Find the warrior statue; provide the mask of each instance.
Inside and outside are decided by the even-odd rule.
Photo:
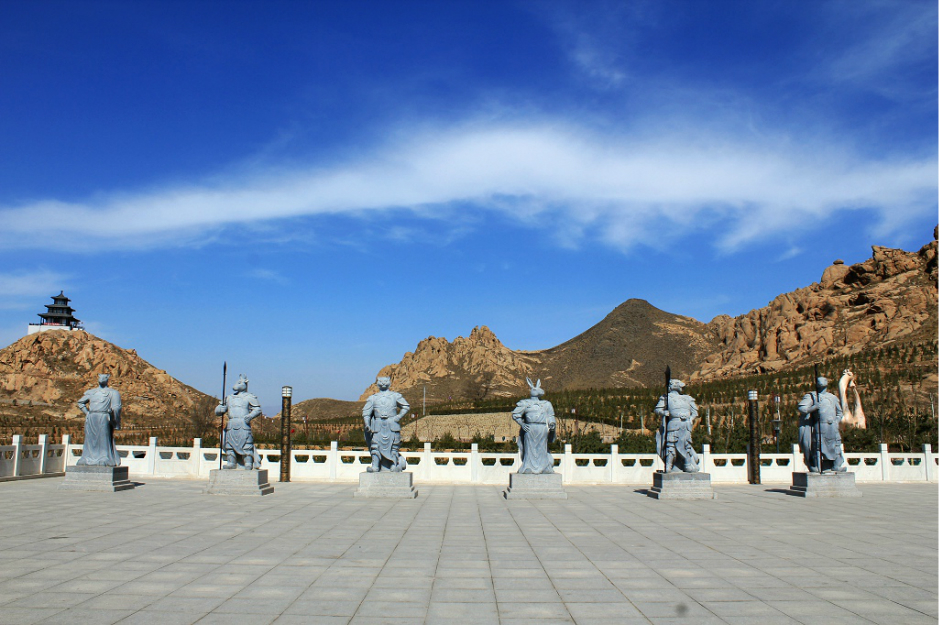
[[[85,415],[85,434],[81,458],[77,461],[77,465],[103,466],[114,467],[121,466],[120,458],[115,447],[113,431],[120,429],[122,407],[120,393],[116,390],[108,387],[110,374],[100,374],[98,378],[98,387],[87,390],[78,402],[79,407]]]
[[[372,462],[366,471],[371,472],[387,471],[400,472],[407,468],[406,462],[399,452],[401,441],[401,420],[408,412],[410,408],[409,404],[400,393],[389,390],[391,381],[389,377],[378,377],[376,381],[379,391],[368,398],[363,409],[364,430],[366,443],[370,451]]]
[[[842,443],[839,428],[843,414],[840,400],[836,395],[827,392],[828,380],[823,377],[816,377],[816,393],[807,393],[798,404],[798,410],[800,414],[799,427],[799,445],[806,465],[810,472],[820,473],[825,471],[846,472],[842,451]],[[821,467],[818,466],[819,458],[819,438],[821,442]]]
[[[241,465],[247,470],[260,469],[260,458],[255,448],[250,424],[252,420],[261,415],[262,411],[257,397],[247,391],[249,381],[242,373],[232,388],[234,394],[227,396],[224,401],[216,407],[215,414],[221,416],[228,413],[229,419],[224,431],[222,446],[222,452],[228,455],[223,469],[234,469]]]
[[[556,434],[556,420],[553,406],[549,401],[541,399],[544,394],[540,378],[535,385],[530,379],[526,378],[530,391],[530,398],[519,401],[512,413],[512,418],[521,426],[517,440],[522,465],[517,472],[521,474],[545,474],[554,473],[554,460],[548,449],[548,443],[554,442]]]
[[[694,398],[681,392],[686,385],[678,379],[669,379],[668,394],[660,397],[653,411],[663,420],[660,428],[656,433],[656,448],[665,465],[665,472],[699,472],[698,457],[692,446],[691,434],[694,421],[698,416],[698,410]]]

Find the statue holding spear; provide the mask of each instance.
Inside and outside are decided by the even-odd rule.
[[[842,452],[842,442],[840,432],[840,425],[843,415],[841,403],[838,397],[831,393],[827,392],[828,380],[818,374],[817,364],[814,369],[815,393],[808,392],[798,404],[798,410],[800,415],[799,430],[799,444],[806,465],[809,471],[815,473],[822,473],[826,471],[845,472],[846,468]]]

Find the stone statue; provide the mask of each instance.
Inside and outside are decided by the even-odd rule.
[[[121,422],[120,418],[122,407],[120,393],[116,390],[108,387],[110,374],[99,374],[98,379],[98,387],[87,390],[77,403],[86,417],[85,424],[85,434],[81,459],[77,461],[76,465],[118,467],[122,463],[115,447],[113,431],[120,429]]]
[[[856,382],[855,375],[849,369],[845,369],[839,383],[839,393],[844,417],[842,423],[846,425],[852,425],[866,430],[866,420]],[[854,407],[852,411],[849,399],[853,389]]]
[[[530,398],[519,401],[511,416],[521,426],[517,440],[521,462],[518,474],[547,474],[554,473],[554,460],[548,449],[548,444],[554,441],[556,436],[556,420],[553,406],[549,401],[541,399],[544,394],[540,378],[535,385],[526,377],[530,390]]]
[[[261,415],[262,411],[257,397],[247,391],[249,381],[242,373],[232,388],[234,394],[227,396],[224,401],[216,407],[215,414],[221,416],[228,413],[229,418],[224,431],[222,446],[222,452],[228,456],[223,469],[234,469],[241,465],[247,470],[260,469],[260,458],[255,448],[250,424],[252,420]]]
[[[372,462],[366,472],[378,472],[383,471],[400,472],[407,468],[406,462],[399,452],[401,441],[401,420],[408,412],[410,408],[409,404],[400,393],[389,390],[391,381],[389,377],[378,377],[376,381],[379,391],[368,398],[363,409],[364,430],[366,442],[371,454]]]
[[[806,465],[810,472],[819,473],[826,471],[845,472],[844,460],[841,447],[840,422],[843,416],[841,403],[838,397],[827,391],[828,379],[819,376],[816,380],[816,392],[806,394],[797,406],[800,414],[799,427],[799,444]],[[821,449],[821,467],[818,466],[819,457],[819,432],[820,427]]]
[[[660,397],[654,411],[663,420],[660,428],[656,433],[656,448],[665,465],[665,472],[685,472],[692,473],[699,472],[698,457],[693,448],[691,435],[694,421],[698,416],[698,410],[694,398],[681,392],[686,385],[678,379],[669,379],[667,400],[665,395]]]

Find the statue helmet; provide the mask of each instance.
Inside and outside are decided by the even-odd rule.
[[[376,384],[379,386],[390,386],[391,380],[390,376],[380,376],[376,378]]]
[[[672,378],[669,382],[669,390],[676,390],[680,391],[682,389],[686,386],[681,380]]]
[[[243,374],[240,374],[238,379],[233,386],[233,390],[242,391],[247,391],[249,379]]]
[[[817,388],[827,388],[828,384],[828,379],[822,376],[820,376],[816,378],[816,384]]]
[[[109,373],[102,373],[98,375],[98,382],[101,383],[107,383],[111,377]]]

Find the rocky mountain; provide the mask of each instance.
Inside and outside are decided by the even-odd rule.
[[[657,309],[641,299],[627,300],[596,325],[563,344],[541,351],[514,351],[502,344],[489,328],[481,326],[451,342],[441,337],[428,337],[396,364],[385,366],[379,374],[392,377],[392,386],[413,401],[426,387],[428,402],[480,399],[495,396],[513,396],[526,392],[525,377],[540,377],[548,390],[657,385],[668,363],[675,375],[700,380],[780,370],[829,356],[846,355],[907,340],[937,340],[937,243],[935,239],[917,252],[874,246],[871,259],[848,267],[840,260],[824,270],[820,282],[774,298],[768,305],[735,318],[722,314],[707,324]],[[378,389],[373,385],[362,394],[362,400]]]
[[[540,378],[547,389],[568,389],[657,384],[667,363],[677,375],[690,375],[700,361],[710,353],[711,344],[706,325],[693,319],[661,311],[644,300],[631,299],[619,306],[592,328],[563,344],[542,351],[514,351],[504,346],[487,326],[475,327],[468,337],[457,337],[452,343],[441,337],[430,337],[420,342],[414,352],[407,352],[400,363],[384,367],[379,374],[391,377],[393,387],[410,399],[422,393],[426,384],[428,402],[445,401],[449,399],[481,399],[492,396],[513,396],[526,392],[525,377]],[[362,394],[362,400],[378,389],[373,385]]]
[[[505,347],[487,326],[477,326],[468,337],[458,337],[451,343],[445,338],[432,336],[421,341],[413,352],[407,352],[399,363],[383,367],[377,376],[391,376],[392,388],[402,393],[412,402],[422,395],[426,384],[428,402],[446,401],[451,398],[479,399],[491,395],[514,395],[526,387],[525,378],[532,375],[537,362],[537,352],[517,352]],[[373,383],[359,398],[364,400],[379,389]]]
[[[97,375],[105,371],[112,375],[111,386],[122,393],[123,420],[130,424],[153,422],[184,415],[200,402],[209,400],[208,396],[186,385],[142,359],[134,350],[126,350],[83,331],[49,331],[26,336],[0,351],[0,415],[19,417],[41,415],[57,418],[75,418],[84,417],[75,403],[85,390],[97,384]]]
[[[933,240],[917,252],[873,246],[872,258],[848,267],[841,260],[824,270],[820,282],[777,297],[766,306],[735,318],[720,315],[708,324],[707,334],[716,344],[716,349],[704,359],[693,377],[703,379],[780,370],[825,357],[851,354],[908,339],[937,339],[937,241]]]

